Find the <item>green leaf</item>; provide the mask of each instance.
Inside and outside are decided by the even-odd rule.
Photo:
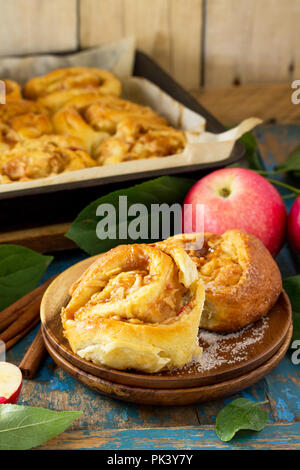
[[[63,432],[76,419],[81,416],[82,411],[65,411],[59,412],[37,407],[23,406],[18,405],[2,404],[0,407],[0,450],[26,450],[37,446]]]
[[[290,299],[293,313],[293,334],[292,341],[296,340],[300,340],[300,275],[296,275],[283,280],[283,286]]]
[[[299,177],[300,167],[300,146],[297,146],[289,155],[286,161],[283,163],[277,166],[276,169],[283,172],[296,172],[295,175]]]
[[[252,132],[246,132],[240,139],[240,141],[244,144],[246,151],[246,155],[250,169],[259,169],[263,170],[264,169],[261,162],[259,154],[257,150],[258,144],[256,139]]]
[[[223,441],[230,441],[239,430],[250,430],[259,431],[263,429],[267,421],[268,417],[267,413],[259,408],[262,403],[254,402],[244,398],[239,398],[226,405],[218,414],[216,420],[216,432],[218,437]]]
[[[2,310],[35,288],[53,258],[50,256],[45,256],[27,248],[16,245],[0,245],[0,310]]]
[[[133,204],[144,204],[148,210],[148,214],[144,221],[145,225],[147,223],[150,231],[151,220],[150,219],[150,212],[151,204],[161,204],[165,203],[170,205],[174,203],[182,203],[186,194],[195,182],[194,180],[183,178],[165,176],[139,184],[129,188],[116,191],[104,196],[89,204],[86,208],[82,210],[73,223],[66,236],[72,240],[82,249],[91,255],[106,251],[120,244],[150,242],[150,238],[144,239],[133,240],[129,238],[123,239],[118,239],[119,229],[122,225],[129,224],[133,218],[125,216],[122,220],[122,213],[118,217],[119,196],[127,196],[128,208]],[[116,209],[117,221],[109,229],[112,234],[116,233],[117,237],[101,240],[97,237],[96,230],[97,225],[101,219],[100,216],[96,216],[96,211],[99,205],[109,203]]]

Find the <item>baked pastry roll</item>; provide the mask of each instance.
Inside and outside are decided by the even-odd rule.
[[[20,85],[16,82],[12,80],[8,79],[1,80],[5,83],[6,102],[14,101],[22,99]]]
[[[142,116],[161,124],[167,124],[166,120],[158,115],[158,114],[148,107],[124,100],[115,96],[95,96],[95,94],[87,94],[75,98],[68,102],[66,106],[59,110],[53,117],[53,121],[56,132],[60,134],[65,134],[78,136],[84,141],[89,152],[93,153],[94,150],[104,138],[108,137],[116,132],[117,124],[126,117],[130,117],[138,119]]]
[[[128,161],[167,156],[176,154],[182,152],[186,144],[186,137],[184,132],[157,122],[151,119],[141,118],[137,119],[129,117],[121,121],[117,126],[117,131],[114,136],[106,139],[100,144],[94,155],[100,165],[106,165]]]
[[[73,98],[80,95],[88,93],[105,94],[120,96],[121,92],[121,83],[112,73],[98,68],[80,67],[69,67],[55,70],[43,76],[34,78],[28,81],[24,88],[24,96],[29,99],[33,100],[37,100],[51,112],[55,112]]]
[[[41,178],[69,171],[95,166],[95,162],[84,149],[81,141],[72,137],[53,135],[47,135],[36,139],[26,140],[18,143],[14,148],[3,153],[0,157],[0,183],[6,183],[20,181],[26,181],[38,178]]]
[[[197,333],[204,300],[204,288],[197,280],[197,272],[196,265],[182,249],[182,261],[178,264],[175,258],[150,245],[139,244],[119,246],[100,256],[70,289],[71,298],[67,306],[62,309],[61,316],[64,332],[73,351],[80,356],[97,364],[101,364],[117,369],[134,369],[150,373],[183,366],[194,358],[199,358],[201,353],[198,342]]]
[[[0,122],[0,155],[5,151],[6,151],[15,146],[22,138],[18,133],[5,124],[4,124]]]
[[[8,146],[11,147],[17,141],[25,139],[36,138],[53,131],[53,127],[49,116],[46,110],[40,104],[25,100],[19,100],[15,101],[11,101],[0,106],[0,123],[3,129],[5,128],[11,131],[10,135],[7,138]],[[15,138],[11,138],[14,134]]]
[[[208,233],[204,233],[204,243],[202,247],[193,246],[197,234],[183,234],[177,235],[157,244],[159,248],[167,252],[175,247],[184,248],[197,266],[200,281],[205,284],[205,303],[200,323],[201,327],[214,331],[233,332],[257,320],[267,314],[275,303],[282,290],[281,274],[277,265],[270,253],[258,238],[238,230],[228,230],[221,236]]]

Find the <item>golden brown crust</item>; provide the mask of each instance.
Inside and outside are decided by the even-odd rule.
[[[7,183],[19,181],[28,181],[33,179],[46,177],[68,171],[90,167],[95,165],[94,161],[84,149],[81,141],[72,137],[53,135],[46,135],[36,139],[29,139],[18,143],[14,148],[3,153],[0,157],[0,183]]]
[[[74,352],[87,359],[119,369],[133,368],[147,372],[156,372],[164,368],[182,367],[195,356],[199,358],[200,350],[197,337],[198,327],[204,301],[204,287],[197,280],[197,270],[193,262],[181,263],[180,267],[171,256],[152,246],[140,244],[119,246],[100,256],[72,287],[70,291],[71,299],[67,307],[62,309],[62,320],[65,334]],[[180,270],[184,280],[189,283],[188,287],[181,283]]]
[[[87,94],[75,98],[68,102],[66,106],[61,109],[54,115],[53,119],[55,130],[60,134],[77,135],[84,141],[89,152],[93,153],[94,148],[98,146],[103,139],[115,133],[119,122],[125,118],[130,117],[137,119],[145,117],[155,122],[166,125],[166,120],[148,107],[139,105],[114,96],[102,95],[104,96],[98,96],[94,94]]]
[[[16,101],[11,101],[6,104],[0,106],[0,124],[8,129],[10,133],[16,136],[13,142],[21,140],[40,137],[45,134],[49,134],[54,130],[49,116],[46,110],[37,103],[25,100],[18,100]],[[7,144],[10,148],[11,145]]]
[[[69,67],[55,70],[43,76],[34,78],[28,81],[24,88],[24,94],[26,98],[33,100],[37,100],[44,106],[52,112],[56,111],[63,106],[74,97],[88,93],[101,94],[106,94],[120,96],[121,92],[121,83],[112,73],[102,69],[85,67]]]
[[[186,137],[184,132],[159,123],[151,119],[143,118],[134,118],[130,117],[123,120],[118,124],[116,134],[112,137],[106,139],[101,143],[96,151],[94,156],[100,165],[105,165],[134,160],[167,156],[176,154],[182,152],[186,144]]]
[[[6,79],[8,104],[0,106],[0,155],[13,149],[18,146],[14,154],[7,153],[2,163],[2,173],[0,173],[0,183],[8,183],[12,181],[26,181],[69,170],[61,170],[61,164],[56,170],[49,162],[54,159],[45,157],[44,153],[31,153],[29,158],[21,155],[21,148],[29,150],[30,144],[24,143],[25,140],[38,138],[42,136],[56,134],[64,136],[71,136],[81,139],[83,146],[95,161],[94,165],[100,166],[129,161],[176,155],[184,150],[187,140],[185,133],[168,125],[167,120],[148,107],[121,99],[121,83],[112,73],[97,68],[83,67],[70,67],[56,70],[42,76],[33,78],[26,83],[24,90],[25,99],[21,99],[20,86],[15,82]],[[73,170],[77,165],[71,165]]]
[[[222,331],[226,332],[235,331],[257,320],[269,312],[276,301],[282,289],[282,282],[280,272],[275,261],[260,240],[253,236],[237,230],[229,230],[221,236],[205,233],[204,238],[204,246],[199,249],[195,249],[189,245],[195,240],[195,234],[178,235],[158,244],[163,250],[165,246],[179,245],[186,248],[188,253],[197,265],[199,276],[205,286],[206,296],[205,305],[201,319],[200,326],[213,331]]]

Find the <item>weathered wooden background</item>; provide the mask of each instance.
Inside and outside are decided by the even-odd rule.
[[[135,35],[138,47],[150,54],[183,85],[190,89],[196,89],[200,86],[212,87],[265,82],[285,82],[300,77],[300,47],[297,43],[298,27],[300,20],[300,0],[93,0],[0,0],[0,55],[11,55],[47,52],[72,51],[119,39],[124,36]]]

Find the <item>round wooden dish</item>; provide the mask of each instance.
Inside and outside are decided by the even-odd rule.
[[[103,395],[119,400],[136,403],[149,405],[172,406],[180,406],[209,401],[232,395],[250,386],[261,379],[273,369],[278,364],[285,354],[289,346],[292,335],[292,326],[290,326],[283,343],[276,353],[267,361],[258,368],[238,377],[215,384],[198,387],[170,389],[143,388],[130,386],[111,382],[92,375],[76,367],[60,355],[52,346],[47,339],[42,328],[46,347],[50,355],[59,367],[66,371],[68,374],[88,387]]]
[[[264,363],[276,353],[283,343],[291,323],[291,307],[287,296],[283,291],[276,304],[265,318],[236,333],[227,335],[213,334],[201,330],[199,341],[203,348],[203,357],[201,365],[195,364],[184,368],[158,374],[148,374],[131,371],[121,371],[94,364],[73,353],[68,342],[64,337],[60,317],[61,307],[67,304],[69,297],[68,292],[71,285],[98,256],[87,259],[69,268],[54,280],[45,293],[41,305],[41,318],[44,335],[51,346],[61,357],[78,369],[94,376],[116,383],[137,387],[165,389],[197,387],[217,383],[237,377],[257,368]]]

